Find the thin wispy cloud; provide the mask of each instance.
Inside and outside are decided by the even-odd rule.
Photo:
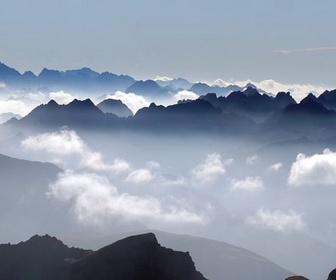
[[[310,48],[292,49],[283,49],[275,50],[274,53],[288,54],[304,52],[315,52],[332,51],[336,51],[336,46],[331,46],[333,47],[320,47]]]

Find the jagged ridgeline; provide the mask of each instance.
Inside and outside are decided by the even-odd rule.
[[[176,279],[205,280],[201,273],[197,271],[193,262],[189,254],[185,252],[179,252],[160,246],[153,232],[145,234],[129,237],[102,248],[96,251],[86,250],[75,248],[70,248],[54,237],[47,236],[34,236],[27,241],[14,245],[6,244],[0,245],[0,279],[24,280],[87,280],[95,279],[106,280],[110,279],[119,280],[142,280],[165,280]]]

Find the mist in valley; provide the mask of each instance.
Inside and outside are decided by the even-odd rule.
[[[336,220],[331,210],[333,205],[336,159],[336,147],[320,141],[297,141],[268,144],[248,138],[214,135],[204,133],[176,135],[125,131],[109,133],[82,130],[76,131],[68,127],[62,127],[58,129],[38,133],[8,134],[1,140],[0,153],[15,158],[55,164],[32,170],[17,167],[18,183],[13,187],[4,179],[1,184],[2,225],[6,230],[1,232],[0,243],[17,242],[27,239],[35,233],[54,235],[70,245],[92,248],[102,245],[98,240],[113,240],[113,236],[121,236],[130,233],[156,230],[202,237],[225,242],[245,248],[268,258],[288,270],[319,280],[333,268],[336,255],[334,236],[336,228]]]

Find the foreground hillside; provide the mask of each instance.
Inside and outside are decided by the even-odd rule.
[[[0,245],[0,279],[24,280],[40,280],[44,279],[55,280],[75,280],[98,279],[105,280],[109,279],[120,280],[144,279],[149,280],[165,280],[176,279],[205,280],[201,273],[196,270],[191,258],[189,254],[175,251],[160,246],[156,239],[154,234],[150,233],[136,236],[132,236],[114,243],[97,251],[90,251],[68,247],[54,237],[46,236],[34,236],[26,242],[22,242],[16,245]]]

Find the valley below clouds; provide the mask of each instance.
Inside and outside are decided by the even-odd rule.
[[[272,153],[266,153],[259,144],[201,135],[196,138],[191,136],[182,137],[133,133],[98,134],[80,133],[65,127],[57,131],[34,134],[21,139],[11,155],[33,161],[55,163],[62,171],[43,188],[43,194],[33,199],[43,200],[45,205],[57,212],[60,208],[64,216],[47,222],[52,224],[56,234],[74,242],[74,234],[81,237],[75,242],[79,242],[95,237],[142,229],[156,229],[179,233],[186,233],[228,242],[254,251],[271,259],[286,268],[301,274],[319,275],[315,270],[306,264],[319,262],[324,272],[334,265],[331,256],[336,256],[335,243],[333,239],[336,229],[336,220],[330,209],[335,193],[335,154],[329,149],[319,150],[308,147],[309,153],[299,153],[300,149],[289,152],[286,148],[272,149]],[[10,242],[10,231],[3,238],[2,242]],[[48,215],[49,210],[39,209],[41,215]],[[48,227],[42,224],[37,227],[42,231]],[[23,232],[18,236],[23,239],[27,235]],[[20,225],[20,216],[14,218]],[[293,252],[292,247],[300,248]],[[309,253],[309,259],[303,259]],[[312,251],[317,246],[320,250]],[[34,202],[37,208],[39,203]]]

